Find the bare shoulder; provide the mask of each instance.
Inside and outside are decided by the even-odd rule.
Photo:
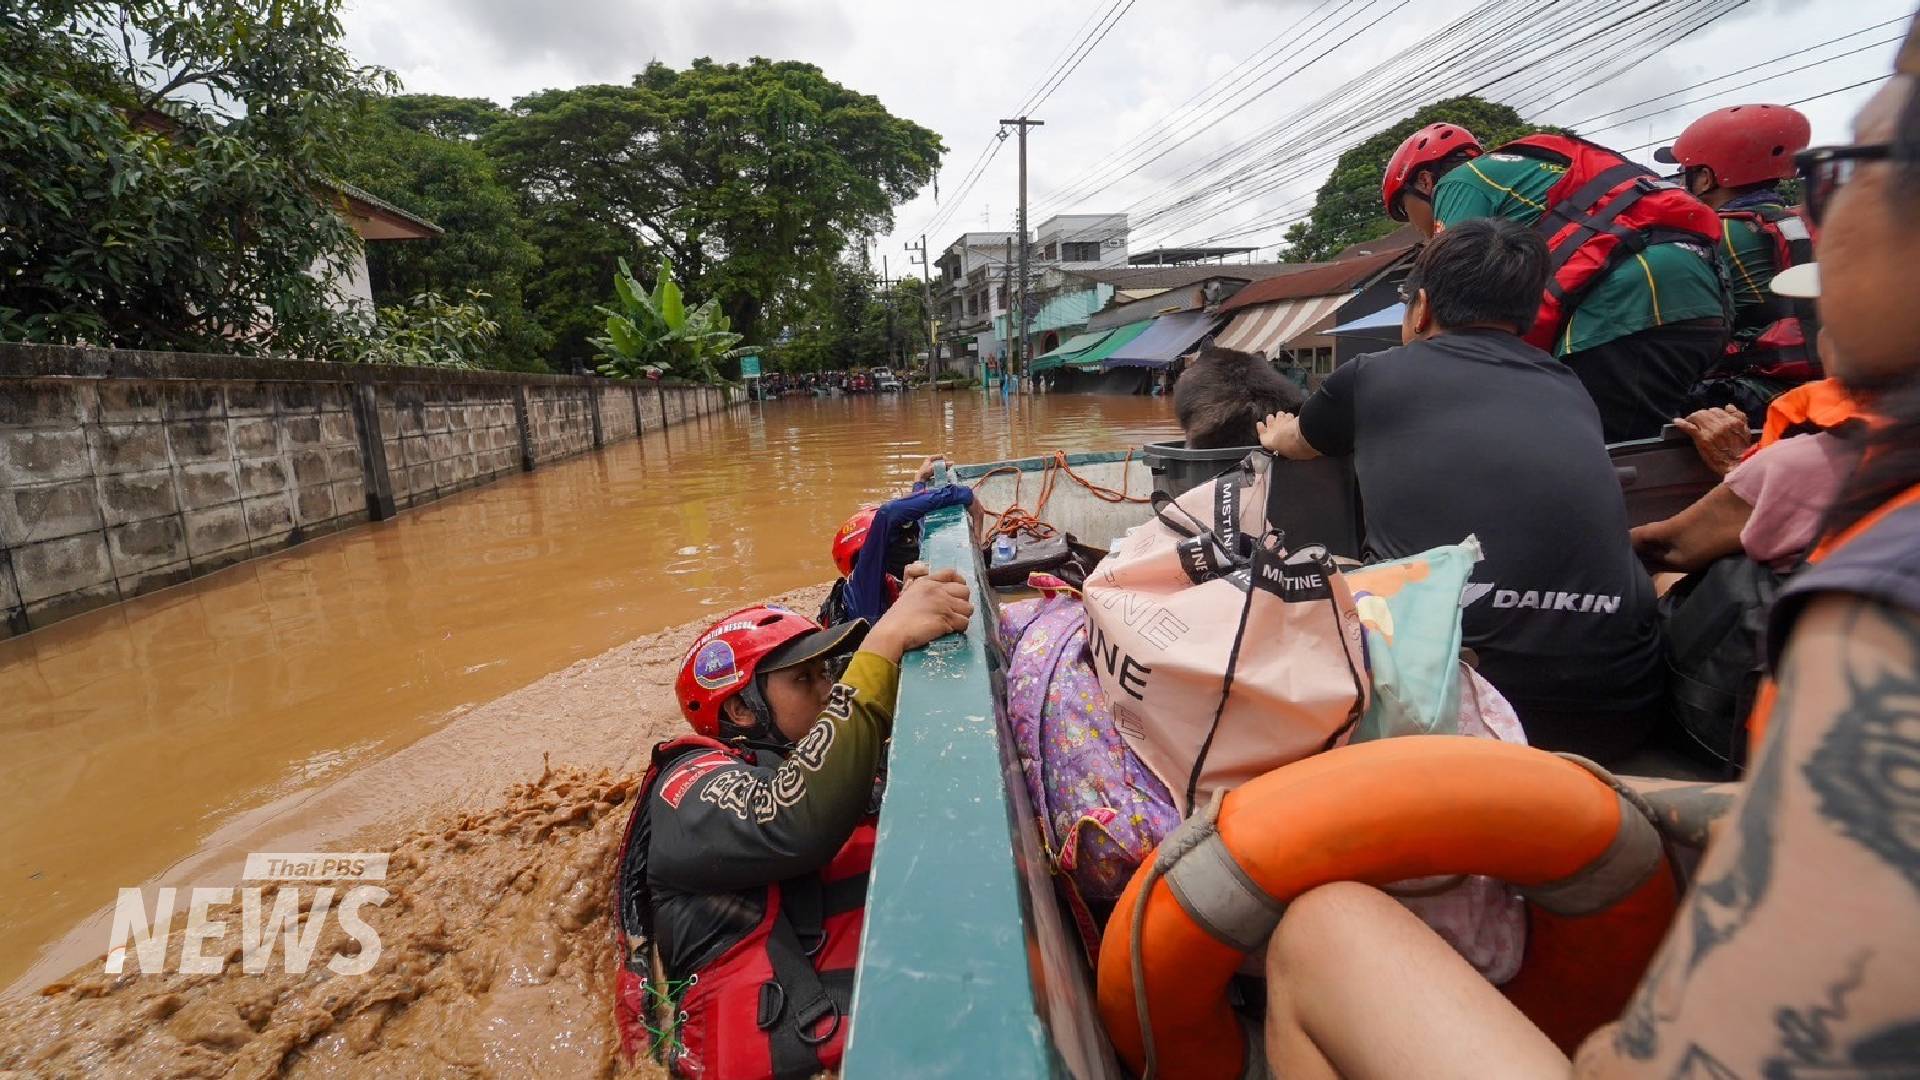
[[[1710,848],[1671,931],[1625,1016],[1583,1046],[1576,1070],[1583,1076],[1737,1077],[1920,1076],[1920,885],[1920,616],[1857,598],[1835,595],[1816,600],[1797,622],[1782,666],[1781,687],[1766,742],[1733,810],[1733,819]]]

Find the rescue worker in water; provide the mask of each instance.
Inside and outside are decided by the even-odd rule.
[[[659,744],[635,797],[618,867],[616,926],[621,952],[615,1006],[623,1053],[652,1052],[677,1076],[723,1077],[727,1080],[786,1080],[838,1069],[843,1051],[880,791],[878,779],[891,730],[902,654],[965,627],[973,613],[968,588],[956,572],[914,565],[900,596],[871,629],[860,619],[824,630],[802,614],[761,605],[727,615],[694,641],[675,681],[680,708],[696,734]],[[828,673],[829,660],[852,656],[837,683]]]

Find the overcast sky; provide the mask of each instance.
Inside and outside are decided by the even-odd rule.
[[[625,81],[652,59],[680,66],[701,55],[734,62],[756,56],[813,61],[831,77],[940,134],[947,147],[937,205],[930,189],[897,210],[895,234],[875,243],[900,275],[906,241],[927,227],[936,252],[963,231],[1012,228],[1017,193],[1015,154],[1009,142],[956,204],[964,176],[990,143],[998,118],[1008,115],[1113,0],[978,0],[966,5],[877,0],[360,0],[347,12],[348,46],[359,60],[393,68],[410,91],[488,97],[506,105],[519,95],[556,86]],[[1133,5],[1034,115],[1047,123],[1032,134],[1029,177],[1037,225],[1049,212],[1131,212],[1136,222],[1175,192],[1182,174],[1473,10],[1467,0],[1374,0],[1355,23],[1313,40],[1289,33],[1320,7],[1320,0],[1162,0]],[[1902,35],[1897,23],[1820,49],[1811,46],[1912,12],[1913,0],[1754,0],[1608,84],[1528,117],[1573,126],[1612,146],[1627,147],[1668,137],[1707,109],[1747,101],[1793,101],[1888,73],[1896,45],[1879,45],[1794,73],[1789,69]],[[1095,175],[1112,186],[1090,197],[1047,200],[1110,154],[1134,144],[1172,112],[1278,39],[1283,52],[1272,73],[1283,73],[1368,23],[1372,27],[1255,101],[1178,125],[1183,134],[1218,118],[1214,127],[1136,172],[1108,167]],[[1195,221],[1134,228],[1133,250],[1229,233],[1310,194],[1328,171],[1321,167],[1283,187]],[[1815,143],[1845,141],[1849,116],[1875,87],[1867,85],[1800,106],[1813,119]],[[1674,91],[1797,50],[1811,51],[1696,90]],[[1695,99],[1699,102],[1603,131],[1598,126]],[[1278,244],[1282,229],[1269,229],[1229,243]],[[1581,124],[1613,109],[1658,97],[1661,101]],[[1546,104],[1537,90],[1517,95],[1516,104]],[[1264,84],[1248,77],[1224,102]],[[1758,77],[1762,85],[1728,90]]]

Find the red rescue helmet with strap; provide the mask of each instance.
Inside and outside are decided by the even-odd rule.
[[[1413,132],[1397,149],[1387,164],[1383,178],[1382,198],[1387,212],[1395,221],[1408,221],[1402,202],[1404,194],[1421,168],[1441,161],[1451,155],[1464,150],[1477,157],[1483,149],[1476,137],[1465,128],[1446,122],[1436,122]]]
[[[832,558],[842,577],[851,577],[859,554],[865,542],[879,507],[871,504],[863,507],[847,520],[835,534],[832,545]]]
[[[745,608],[724,617],[697,638],[684,657],[674,688],[684,716],[697,733],[712,738],[721,738],[724,702],[747,689],[757,675],[837,654],[856,644],[868,625],[860,619],[824,630],[809,617],[780,607],[763,605]]]
[[[1654,160],[1687,168],[1710,167],[1718,187],[1733,188],[1794,176],[1793,155],[1810,145],[1811,123],[1800,111],[1783,105],[1749,104],[1722,108],[1704,115],[1688,126],[1672,146],[1656,149]]]

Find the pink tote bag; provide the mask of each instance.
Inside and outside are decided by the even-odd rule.
[[[1173,500],[1155,496],[1155,517],[1123,536],[1085,582],[1090,653],[1123,739],[1174,795],[1183,817],[1213,795],[1331,746],[1366,710],[1368,689],[1362,627],[1349,586],[1323,548],[1311,547],[1288,553],[1266,529],[1267,459],[1255,454],[1239,467]]]

